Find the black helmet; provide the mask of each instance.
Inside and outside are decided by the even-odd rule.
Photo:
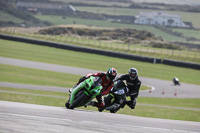
[[[115,78],[117,74],[117,70],[114,68],[112,67],[108,69],[106,74],[106,78],[109,80],[111,80],[115,79]]]
[[[129,71],[130,79],[133,80],[136,78],[137,78],[138,74],[138,72],[136,68],[130,68]]]

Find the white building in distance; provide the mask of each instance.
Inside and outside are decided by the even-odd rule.
[[[135,22],[135,24],[152,25],[158,25],[170,27],[176,27],[185,28],[189,28],[189,26],[184,23],[181,19],[181,16],[179,15],[166,13],[159,11],[161,12],[140,12],[140,14],[135,16],[134,24]]]

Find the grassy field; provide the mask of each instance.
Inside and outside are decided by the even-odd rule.
[[[172,35],[165,32],[157,28],[150,26],[142,25],[126,24],[118,23],[114,23],[109,21],[105,21],[88,19],[84,19],[68,17],[67,19],[64,19],[60,16],[48,16],[50,15],[39,16],[37,15],[36,17],[41,20],[45,21],[46,20],[56,25],[69,25],[74,24],[75,21],[77,23],[74,25],[84,25],[101,27],[114,28],[130,28],[140,30],[145,30],[149,31],[153,33],[157,36],[159,36],[163,38],[163,40],[170,42],[180,42],[196,44],[200,44],[198,41],[187,41],[186,38],[181,37]],[[174,31],[181,33],[186,37],[192,37],[198,39],[200,38],[199,36],[200,30],[182,29],[171,29]]]
[[[102,7],[87,7],[79,6],[75,6],[75,7],[77,10],[90,12],[97,13],[113,15],[128,15],[130,16],[139,15],[140,10],[141,11],[146,12],[150,12],[159,11],[161,10],[145,10],[145,9],[143,10],[139,9],[123,8],[118,8]],[[177,14],[181,15],[182,19],[182,21],[191,22],[192,22],[193,26],[197,28],[200,28],[200,23],[199,16],[200,18],[200,13],[187,12],[173,11],[163,11],[171,14]]]
[[[108,6],[116,5],[120,6],[127,7],[131,4],[133,3],[126,1],[128,2],[120,1],[122,2],[118,1],[104,1],[88,0],[90,1],[86,0],[81,0],[83,1],[77,0],[51,0],[54,1],[61,1],[67,3],[73,2],[76,3],[83,3],[87,4],[102,5],[106,6],[110,5]],[[140,2],[141,4],[141,2],[150,3],[161,3],[172,4],[172,3],[176,5],[186,5],[191,4],[189,5],[194,4],[199,4],[198,0],[175,0],[177,1],[171,0],[144,0],[146,1],[140,0],[132,0],[132,2],[136,2],[136,3]]]
[[[200,100],[199,98],[193,99],[186,99],[168,98],[156,98],[142,97],[138,97],[138,104],[143,104],[158,105],[162,106],[177,107],[189,108],[200,109],[199,103],[200,105]],[[22,93],[26,93],[30,95],[33,94],[33,95],[35,94],[44,95],[44,97],[51,97],[56,96],[62,98],[66,99],[64,100],[66,101],[69,97],[68,98],[69,94],[67,93],[51,91],[34,90],[18,88],[0,87],[0,91],[8,91],[8,93],[11,92]],[[56,103],[51,106],[64,106],[64,104],[60,104],[60,105],[55,102]],[[48,103],[45,103],[45,105],[48,105]],[[9,96],[8,98],[5,99],[9,99]],[[31,102],[30,100],[29,104]]]
[[[19,36],[27,38],[32,38],[40,40],[45,40],[54,42],[58,43],[63,43],[80,46],[93,48],[98,49],[108,50],[116,52],[132,54],[137,55],[152,57],[164,59],[164,58],[178,60],[183,61],[200,63],[200,52],[197,50],[189,50],[185,48],[181,50],[168,49],[162,48],[157,48],[148,46],[147,47],[145,43],[139,42],[129,44],[116,42],[108,41],[103,41],[86,37],[82,37],[71,35],[72,36],[60,35],[50,35],[32,34],[38,31],[40,29],[34,28],[15,28],[9,27],[11,28],[3,28],[1,29],[1,33],[10,35]]]
[[[181,33],[185,36],[189,37],[193,37],[197,39],[200,39],[200,30],[196,30],[182,29],[171,29],[174,31]]]
[[[77,75],[65,73],[54,72],[50,71],[46,71],[28,68],[22,67],[13,66],[0,64],[0,81],[5,82],[17,83],[24,84],[43,85],[50,86],[65,87],[72,88],[76,83],[82,75]],[[150,90],[151,88],[147,86],[143,85],[142,85],[140,89],[141,90]]]
[[[82,53],[71,51],[29,44],[3,40],[0,40],[0,56],[5,57],[16,58],[35,61],[45,62],[49,63],[73,66],[92,69],[105,71],[108,67],[113,66],[117,68],[119,73],[126,73],[129,68],[133,66],[139,69],[139,75],[147,77],[151,77],[170,80],[175,74],[179,75],[176,77],[184,77],[183,80],[180,78],[182,82],[186,82],[190,83],[199,84],[199,79],[200,71],[196,70],[175,67],[158,64],[154,64],[114,58],[92,54]],[[139,97],[137,106],[135,110],[131,110],[130,108],[126,107],[117,113],[123,114],[147,117],[170,119],[193,121],[200,121],[199,111],[181,109],[169,108],[163,107],[166,106],[176,107],[193,108],[200,108],[200,99],[191,99],[151,98]],[[80,76],[80,75],[67,74],[33,69],[0,64],[0,81],[27,84],[43,85],[63,87],[69,87],[73,86]],[[14,88],[0,87],[0,100],[20,102],[44,105],[63,107],[68,97],[68,94],[58,92],[54,92],[22,89],[18,88]],[[159,105],[162,107],[146,106],[141,104],[148,104]],[[86,109],[98,111],[93,107],[88,107]],[[81,109],[85,109],[83,106]]]
[[[200,71],[196,70],[158,64],[154,64],[135,61],[109,57],[92,54],[82,53],[66,50],[34,45],[26,43],[13,42],[13,41],[0,40],[0,56],[13,58],[57,64],[98,70],[101,71],[106,71],[108,67],[114,66],[118,71],[118,73],[126,73],[130,67],[136,67],[139,71],[139,76],[155,78],[159,79],[170,80],[175,76],[179,77],[182,82],[200,85],[199,78],[200,80]],[[137,104],[136,109],[132,110],[126,106],[117,113],[123,114],[146,117],[181,120],[192,121],[196,121],[200,122],[200,112],[192,109],[200,109],[200,99],[187,99],[165,98],[151,98],[139,97]],[[81,75],[75,75],[71,74],[46,71],[0,64],[0,82],[8,82],[25,84],[42,85],[65,87],[72,87]],[[19,102],[36,104],[63,107],[68,98],[68,94],[59,92],[32,90],[17,88],[0,87],[0,100],[12,101]],[[102,27],[109,27],[118,28],[120,27],[133,28],[141,30],[148,30],[168,41],[178,41],[185,42],[186,40],[182,38],[170,35],[158,29],[148,26],[133,25],[113,23],[105,21],[88,20],[73,18],[68,18],[64,19],[60,16],[36,16],[42,20],[48,20],[56,25],[65,24],[73,24],[74,21],[78,24],[92,25]],[[90,8],[86,7],[90,12],[104,13],[108,13],[116,15],[122,14],[135,15],[139,13],[139,10],[133,10],[118,8],[112,8],[108,9],[104,8]],[[195,27],[200,27],[199,13],[184,13],[180,12],[184,21],[189,21],[191,20]],[[183,30],[176,30],[187,36],[199,38],[199,31]],[[6,14],[1,14],[2,21],[7,21],[11,20],[21,24],[21,20]],[[85,109],[97,111],[97,109],[93,107],[88,107]],[[192,108],[190,109],[181,109],[169,108],[173,107]],[[142,85],[141,90],[150,89],[147,87]],[[82,7],[77,7],[81,10],[86,10]],[[146,106],[142,104],[151,104],[151,106]],[[179,14],[179,12],[170,12],[172,13]],[[153,105],[160,105],[160,107],[156,107]],[[112,3],[102,3],[105,4],[114,4]],[[84,106],[80,108],[85,110]]]
[[[161,64],[154,64],[136,61],[114,58],[92,54],[93,55],[86,53],[82,53],[71,51],[53,48],[48,47],[40,46],[24,43],[14,42],[12,41],[0,40],[0,56],[6,57],[23,59],[28,60],[44,62],[55,64],[59,64],[63,65],[74,66],[83,68],[87,68],[97,70],[106,71],[108,67],[112,67],[111,66],[115,67],[118,71],[118,73],[127,73],[128,69],[132,67],[136,67],[139,71],[139,75],[144,77],[148,77],[167,80],[171,80],[174,76],[176,76],[180,78],[181,82],[196,84],[200,84],[199,80],[200,76],[200,71],[192,69],[183,68],[170,66]]]
[[[76,3],[91,4],[97,5],[100,6],[100,5],[105,6],[119,5],[120,6],[127,7],[131,4],[124,2],[122,2],[118,3],[120,2],[116,2],[108,1],[110,2],[104,1],[99,1],[93,0],[95,1],[91,0],[90,1],[86,0],[80,0],[82,1],[78,0],[51,0],[54,1],[60,1],[66,3],[72,3],[70,2]]]
[[[126,106],[124,110],[121,110],[117,113],[124,114],[137,116],[146,117],[151,117],[155,118],[172,119],[178,120],[195,121],[199,121],[199,111],[188,110],[174,109],[170,108],[154,107],[149,107],[141,105],[137,105],[137,109],[134,110],[134,111],[130,109]],[[126,111],[126,112],[123,111],[127,110]],[[144,111],[147,110],[149,111]]]
[[[0,11],[0,15],[2,23],[3,22],[8,22],[12,20],[12,22],[18,23],[22,23],[23,21],[23,20],[13,16],[9,14],[3,13],[5,12]]]
[[[132,110],[126,106],[125,107],[124,109],[120,109],[117,113],[122,114],[138,116],[147,117],[157,118],[170,119],[178,120],[195,121],[200,121],[199,111],[191,110],[178,109],[161,107],[146,106],[141,104],[145,104],[152,103],[156,105],[176,107],[198,108],[199,108],[200,99],[180,99],[158,98],[147,98],[141,97],[143,98],[138,98],[136,109]],[[16,88],[16,89],[4,87],[0,87],[0,99],[2,100],[20,102],[35,104],[54,106],[60,107],[64,107],[64,103],[66,102],[68,98],[68,94],[64,93],[56,92],[45,91],[31,90]],[[81,107],[79,108],[81,109],[85,109],[90,110],[97,111],[97,108],[88,106],[87,108]],[[2,92],[5,91],[7,92]]]
[[[37,15],[36,17],[41,20],[45,21],[45,20],[50,22],[56,25],[61,25],[74,24],[75,21],[76,23],[76,25],[83,25],[94,26],[101,27],[118,28],[129,28],[141,30],[146,30],[151,32],[158,36],[160,36],[166,41],[172,41],[170,42],[176,41],[185,42],[186,40],[186,39],[179,37],[174,36],[166,33],[162,31],[159,29],[155,28],[151,26],[139,25],[129,24],[113,23],[109,21],[94,20],[90,19],[85,19],[75,18],[69,17],[65,19],[62,18],[62,16],[57,16],[45,15],[41,16]]]
[[[63,25],[70,24],[74,24],[74,22],[77,24],[93,26],[106,27],[121,28],[125,27],[126,28],[131,28],[141,30],[146,30],[151,32],[158,36],[161,36],[165,41],[176,42],[187,42],[185,38],[178,37],[164,32],[159,29],[149,26],[142,25],[124,24],[117,23],[113,23],[109,21],[104,21],[87,19],[73,18],[68,17],[65,19],[64,20],[62,16],[56,16],[40,15],[36,15],[36,18],[40,18],[39,19],[44,21],[48,21],[54,24],[54,25],[58,25],[65,24]],[[199,19],[200,14],[196,13],[191,14],[189,13],[184,13],[180,12],[180,14],[182,14],[184,20],[187,21],[193,21],[193,23],[196,27],[200,27],[198,24],[200,23],[198,17]],[[0,11],[1,21],[5,22],[12,21],[16,23],[22,23],[22,20],[5,13],[1,12]],[[118,12],[123,15],[135,15],[139,13],[139,11],[138,9],[118,8],[117,8],[115,12]],[[87,10],[93,12],[96,10],[101,13],[101,10],[106,12],[109,11],[111,15],[112,13],[113,15],[113,9],[111,8],[102,8],[102,10],[99,6],[100,9],[92,7],[88,8],[83,7],[78,7],[78,9],[80,8],[80,10]],[[187,30],[188,32],[184,35],[188,35],[188,37],[198,37],[199,30],[198,32],[197,30],[197,34],[195,34],[194,35],[193,30]],[[182,33],[184,33],[184,31],[182,30],[178,30]],[[178,12],[171,12],[176,14]],[[196,43],[194,42],[189,42],[190,43]],[[188,34],[191,33],[193,34]]]
[[[9,82],[25,84],[44,85],[53,86],[66,87],[70,88],[73,87],[76,82],[81,76],[82,75],[77,75],[62,73],[45,71],[33,69],[28,68],[18,67],[7,65],[0,64],[0,81],[5,82]]]

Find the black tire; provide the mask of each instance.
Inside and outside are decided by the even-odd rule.
[[[113,110],[110,110],[110,113],[117,113]]]
[[[73,102],[70,106],[69,104],[69,109],[73,109],[83,102],[85,101],[85,98],[86,100],[88,96],[83,92],[85,91],[82,91],[77,94],[78,95],[79,95],[76,99],[75,98]]]
[[[98,108],[98,111],[101,112],[105,109],[104,107],[102,108]]]
[[[65,106],[68,110],[69,108],[69,100],[65,103]]]
[[[115,109],[117,110],[110,110],[110,113],[115,113],[120,109]]]
[[[111,100],[114,98],[110,95],[106,96],[108,97],[105,97],[104,101],[105,105],[105,107],[107,107],[111,105]]]

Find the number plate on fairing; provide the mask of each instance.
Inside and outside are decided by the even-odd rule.
[[[121,95],[125,94],[125,91],[123,90],[119,90],[115,92],[114,93],[114,94]]]

